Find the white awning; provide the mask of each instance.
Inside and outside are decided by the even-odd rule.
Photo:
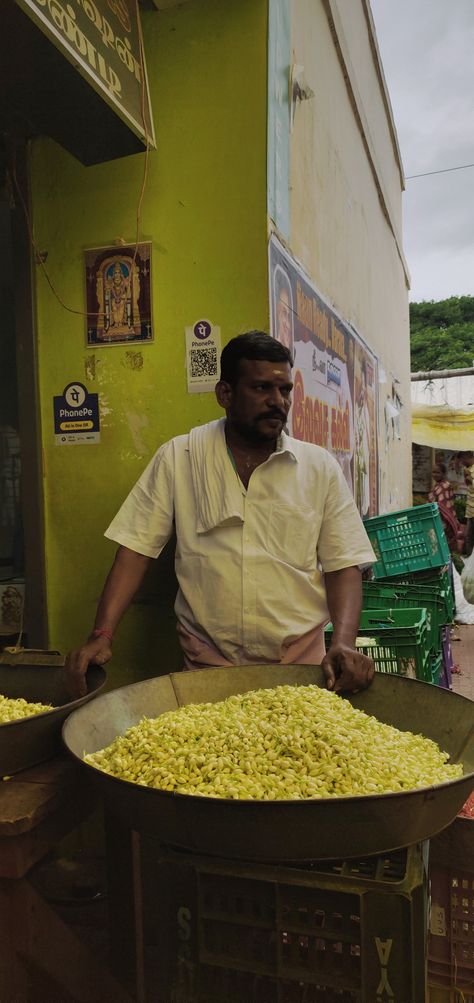
[[[474,449],[474,376],[468,375],[444,379],[435,379],[427,382],[417,381],[411,383],[412,420],[412,437],[414,442],[434,448],[442,448],[457,451]]]

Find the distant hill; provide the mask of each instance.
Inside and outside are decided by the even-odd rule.
[[[474,358],[474,296],[460,296],[438,301],[427,301],[410,303],[411,361],[411,372],[472,367]]]

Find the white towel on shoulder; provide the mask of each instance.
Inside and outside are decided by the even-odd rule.
[[[241,486],[229,460],[225,436],[225,419],[223,418],[192,429],[189,434],[189,445],[192,479],[196,505],[196,533],[204,533],[226,523],[242,523],[244,519],[244,500]]]

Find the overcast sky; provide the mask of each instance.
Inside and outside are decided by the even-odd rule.
[[[474,0],[370,0],[376,27],[377,36],[397,129],[405,176],[474,163]],[[404,247],[412,282],[410,297],[413,301],[445,298],[452,295],[474,294],[474,168],[409,180],[403,197],[404,213]]]

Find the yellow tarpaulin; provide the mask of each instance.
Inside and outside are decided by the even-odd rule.
[[[412,438],[415,443],[441,449],[446,449],[457,451],[474,449],[474,408],[457,409],[444,405],[420,405],[412,404]]]

